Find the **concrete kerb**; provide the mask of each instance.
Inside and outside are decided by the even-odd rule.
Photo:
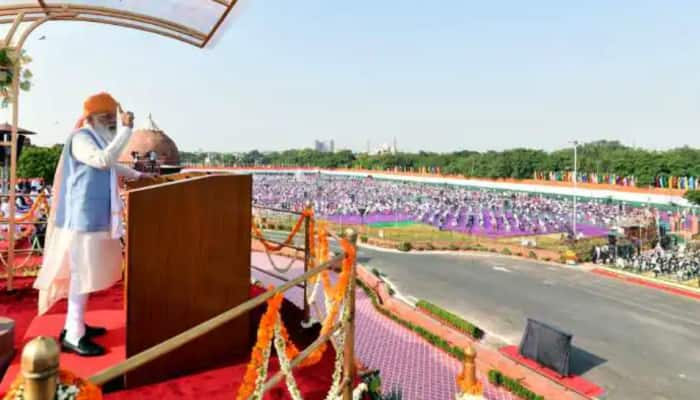
[[[568,400],[581,400],[590,398],[570,390],[557,382],[542,374],[512,360],[487,344],[476,340],[467,335],[457,331],[425,313],[419,311],[413,306],[390,296],[386,283],[362,266],[358,265],[358,278],[377,295],[381,307],[396,316],[437,335],[453,345],[465,348],[471,345],[477,350],[477,368],[485,377],[489,370],[494,368],[515,379],[525,380],[525,385],[535,392],[542,395],[546,398]]]

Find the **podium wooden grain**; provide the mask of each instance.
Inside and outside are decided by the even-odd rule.
[[[197,177],[184,176],[181,180],[136,189],[128,192],[128,220],[126,280],[126,356],[131,356],[248,300],[249,295],[251,240],[250,235],[252,184],[252,177],[248,175],[212,175]],[[245,315],[193,342],[127,374],[124,382],[128,388],[160,381],[214,366],[237,355],[247,354],[249,350],[249,318]]]

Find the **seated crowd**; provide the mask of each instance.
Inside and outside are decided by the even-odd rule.
[[[399,219],[431,224],[441,229],[484,234],[522,235],[556,233],[572,233],[573,200],[566,197],[555,197],[523,192],[489,190],[453,185],[442,185],[359,178],[335,177],[316,174],[293,175],[275,174],[254,175],[254,202],[259,205],[285,209],[300,210],[307,199],[313,201],[316,213],[325,217],[391,215]],[[630,207],[603,200],[579,199],[576,209],[577,231],[590,236],[604,235],[607,228],[616,224],[620,218],[637,217],[649,217],[653,214],[650,208]]]

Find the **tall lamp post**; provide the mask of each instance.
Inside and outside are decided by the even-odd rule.
[[[574,161],[573,172],[574,170],[573,179],[573,213],[572,217],[573,235],[575,241],[577,238],[576,220],[577,200],[576,194],[577,188],[577,149],[578,141],[575,140],[572,142],[574,151]]]

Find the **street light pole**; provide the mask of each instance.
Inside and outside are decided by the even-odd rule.
[[[577,187],[577,148],[578,142],[573,140],[574,152],[574,165],[573,186],[574,190],[573,191],[573,213],[572,217],[573,231],[574,240],[578,239],[577,238],[576,221],[577,199],[576,195]]]

